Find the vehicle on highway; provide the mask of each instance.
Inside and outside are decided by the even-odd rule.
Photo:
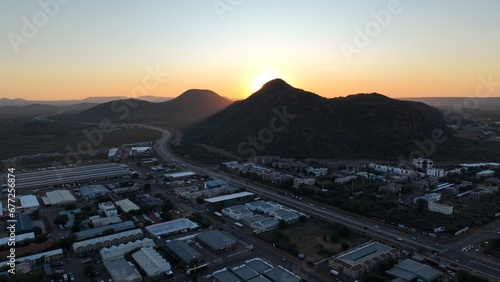
[[[403,241],[404,240],[400,237],[395,238],[399,241]]]

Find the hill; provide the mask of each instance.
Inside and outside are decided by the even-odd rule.
[[[6,98],[0,98],[0,107],[9,106],[17,106],[21,107],[33,104],[41,104],[62,107],[72,106],[78,104],[97,104],[123,99],[128,99],[128,97],[122,96],[115,96],[113,97],[88,97],[84,99],[78,100],[27,100],[19,98],[10,99]],[[152,102],[161,102],[168,101],[174,98],[168,97],[145,96],[137,97],[137,99]]]
[[[178,128],[194,124],[223,109],[233,102],[218,95],[214,91],[206,90],[193,89],[185,92],[174,99],[159,103],[154,103],[137,99],[128,99],[118,100],[97,105],[91,108],[76,114],[59,116],[58,119],[67,119],[76,121],[93,122],[98,122],[105,118],[119,122],[132,122],[136,123],[141,122],[163,122],[172,126]]]
[[[41,115],[53,114],[61,110],[61,108],[56,106],[40,104],[29,104],[31,105],[19,106],[6,106],[0,107],[0,119],[23,119],[30,118]]]
[[[423,140],[432,140],[434,130],[440,130],[447,140],[441,144],[434,143],[435,151],[429,154],[434,158],[462,157],[468,153],[468,145],[457,139],[445,125],[442,112],[423,103],[397,100],[376,93],[351,95],[346,97],[328,99],[306,91],[292,87],[282,80],[277,79],[267,83],[258,91],[246,99],[234,103],[222,111],[186,130],[181,144],[186,145],[200,144],[218,147],[245,157],[270,154],[285,157],[305,158],[310,157],[339,159],[362,158],[372,158],[390,160],[397,160],[400,156],[407,159],[411,153],[421,149],[418,144],[427,144]]]

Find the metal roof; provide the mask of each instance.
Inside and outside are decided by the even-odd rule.
[[[199,228],[197,224],[185,218],[180,218],[178,219],[166,222],[150,225],[145,227],[147,231],[154,235],[155,236],[161,236],[176,233],[182,230],[193,229]]]
[[[178,240],[172,240],[166,243],[167,247],[171,250],[184,261],[188,262],[195,259],[201,258],[201,254],[194,249],[186,243],[184,241]]]
[[[207,245],[214,250],[217,250],[225,248],[229,245],[235,244],[238,241],[232,237],[218,230],[210,230],[201,232],[197,235],[197,239],[204,242]]]
[[[211,203],[215,203],[233,199],[250,196],[254,195],[254,193],[248,192],[240,192],[238,193],[237,193],[226,195],[216,197],[205,199],[205,201]]]
[[[149,277],[153,277],[159,275],[163,273],[167,274],[171,273],[171,267],[169,263],[157,252],[152,248],[148,247],[146,248],[142,248],[138,251],[132,254],[132,257],[137,263],[144,271]]]

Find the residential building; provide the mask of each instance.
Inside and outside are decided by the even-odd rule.
[[[30,264],[30,265],[34,267],[34,266],[61,260],[64,256],[63,250],[61,249],[56,249],[49,251],[40,253],[28,256],[16,258],[17,263],[18,262],[26,262]],[[9,262],[8,260],[6,261],[0,262],[0,268],[2,268],[6,266]]]
[[[417,158],[419,159],[413,159],[413,163],[414,167],[422,169],[426,169],[434,167],[433,166],[433,161],[429,159]]]
[[[416,203],[417,201],[417,200],[421,199],[425,200],[429,202],[433,202],[440,201],[441,199],[441,194],[439,193],[428,193],[430,194],[425,194],[422,196],[414,198],[413,203]]]
[[[380,192],[385,193],[391,194],[400,193],[402,185],[395,183],[391,182],[381,186],[380,185],[379,190]]]
[[[489,187],[498,187],[496,188],[500,187],[500,178],[494,177],[490,177],[486,179],[485,180],[485,185]]]
[[[453,214],[453,206],[448,205],[434,202],[433,201],[429,201],[428,204],[428,210],[432,212],[436,212],[441,213],[447,215]]]
[[[294,188],[298,188],[302,185],[314,185],[315,183],[315,179],[313,178],[294,178],[293,182],[293,186]]]
[[[446,171],[443,169],[431,168],[427,168],[426,171],[426,175],[430,177],[436,177],[438,178],[446,176]]]
[[[491,177],[493,177],[495,173],[495,171],[489,170],[483,170],[485,171],[481,171],[477,173],[476,174],[476,179],[486,178]]]

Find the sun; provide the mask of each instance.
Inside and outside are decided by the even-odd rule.
[[[269,81],[280,77],[279,75],[273,72],[271,72],[265,71],[267,72],[262,72],[256,76],[252,83],[252,91],[255,92],[262,88],[263,85]]]

